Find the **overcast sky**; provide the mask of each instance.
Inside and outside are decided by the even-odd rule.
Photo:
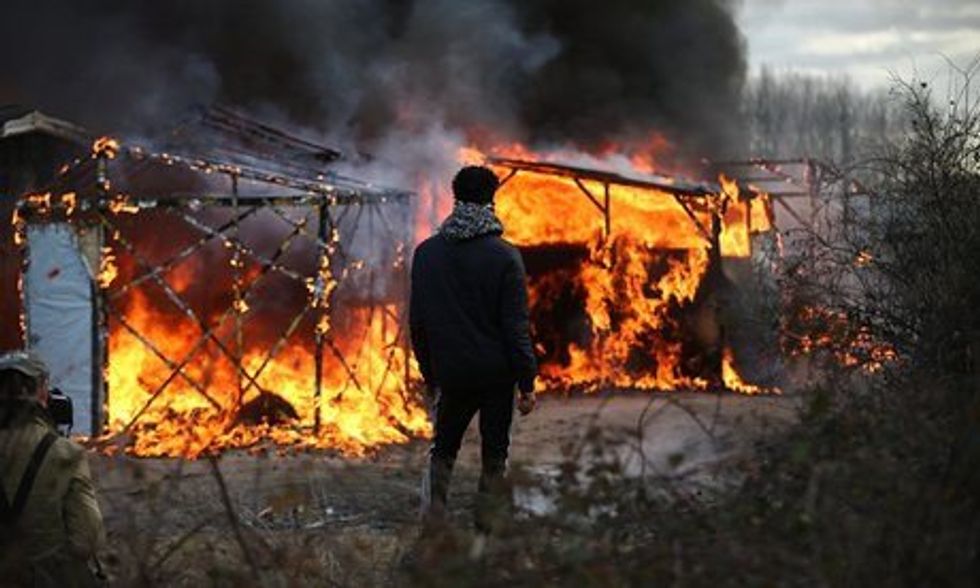
[[[907,78],[914,77],[938,81],[949,71],[942,54],[965,66],[980,55],[980,0],[742,0],[737,18],[747,39],[750,65],[754,72],[765,63],[775,68],[822,73],[845,74],[865,88],[887,85],[891,71]]]

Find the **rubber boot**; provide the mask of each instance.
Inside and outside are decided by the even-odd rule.
[[[475,504],[475,526],[478,532],[488,534],[499,529],[513,514],[513,491],[505,474],[506,468],[506,462],[484,463],[481,472]]]
[[[436,527],[446,524],[448,516],[447,500],[454,462],[430,454],[428,469],[423,474],[421,493],[421,516],[423,527],[423,533]]]

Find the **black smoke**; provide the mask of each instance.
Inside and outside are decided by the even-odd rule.
[[[349,141],[367,150],[397,128],[402,133],[437,127],[460,132],[472,139],[509,139],[593,147],[605,140],[640,140],[659,130],[691,155],[713,155],[737,146],[737,101],[745,71],[744,48],[727,0],[422,0],[170,0],[163,2],[120,0],[13,0],[0,9],[0,101],[28,104],[101,130],[144,133],[173,124],[193,106],[221,103]]]
[[[541,0],[534,2],[515,2],[522,14],[521,20],[528,30],[545,30],[558,39],[563,50],[537,72],[521,92],[521,121],[540,138],[559,140],[568,138],[587,144],[611,129],[614,137],[622,140],[647,138],[652,128],[666,134],[675,142],[702,154],[715,153],[734,144],[738,105],[745,69],[743,43],[727,2],[717,0],[651,1],[613,0]]]

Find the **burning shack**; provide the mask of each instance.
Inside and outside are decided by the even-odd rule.
[[[208,145],[183,142],[186,151],[152,151],[103,138],[42,188],[20,198],[12,214],[15,244],[21,249],[25,269],[19,280],[25,332],[32,346],[54,367],[54,382],[75,400],[77,426],[84,433],[104,434],[139,455],[196,455],[209,448],[249,446],[264,438],[286,445],[339,448],[351,452],[425,433],[428,426],[424,413],[409,395],[409,358],[403,308],[407,285],[406,253],[411,244],[410,194],[323,172],[323,165],[304,165],[304,159],[322,164],[336,153],[225,111],[211,111],[194,124],[212,132],[180,127],[171,136],[210,137]],[[255,147],[265,144],[274,157]]]
[[[496,157],[487,161],[499,170],[505,183],[498,198],[498,211],[508,229],[507,236],[521,247],[528,268],[532,303],[532,322],[545,380],[553,386],[570,389],[621,388],[655,390],[724,389],[747,393],[760,392],[762,388],[743,382],[736,359],[746,327],[737,310],[740,290],[753,288],[752,273],[773,243],[773,213],[768,196],[722,177],[719,183],[690,181],[632,170],[614,172],[534,160]]]

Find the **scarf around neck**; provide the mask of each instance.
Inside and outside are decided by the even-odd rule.
[[[438,232],[450,241],[459,242],[486,235],[501,235],[504,229],[501,222],[495,213],[492,204],[483,205],[475,203],[462,201],[455,201],[453,210],[440,227]]]

